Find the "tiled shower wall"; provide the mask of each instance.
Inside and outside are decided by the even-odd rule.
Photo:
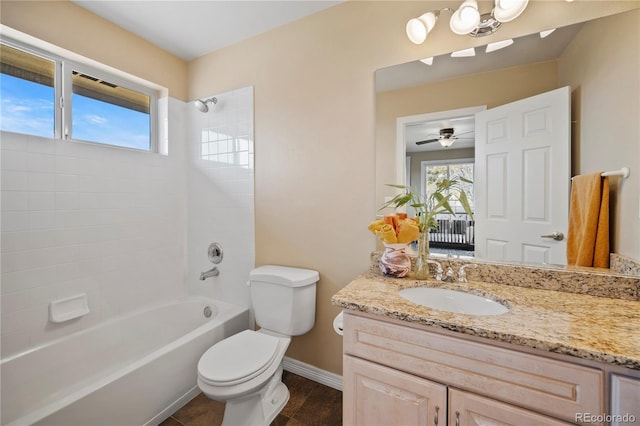
[[[94,144],[63,141],[3,132],[1,136],[1,210],[1,269],[2,357],[92,325],[116,315],[186,293],[186,157],[184,117],[185,103],[170,99],[161,99],[165,104],[163,121],[169,134],[160,136],[169,140],[169,155],[110,148]],[[48,321],[48,305],[50,301],[80,293],[88,293],[90,314],[58,325]]]
[[[188,106],[189,127],[188,176],[188,280],[191,292],[242,305],[249,306],[249,290],[246,284],[250,271],[254,266],[254,249],[253,122],[253,86],[215,95],[219,103],[210,106],[209,112],[203,113],[192,106]],[[199,274],[213,266],[208,260],[207,249],[211,242],[220,242],[224,251],[224,259],[218,266],[221,275],[202,281],[198,279]]]

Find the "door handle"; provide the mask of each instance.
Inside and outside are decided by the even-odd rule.
[[[541,235],[541,238],[550,238],[556,241],[561,241],[564,239],[564,235],[563,233],[558,231],[554,231],[554,232],[548,235]]]

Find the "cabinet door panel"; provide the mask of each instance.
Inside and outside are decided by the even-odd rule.
[[[345,425],[379,426],[398,425],[408,426],[415,425],[446,425],[446,386],[419,378],[382,366],[345,355],[344,360],[343,389],[343,420]]]
[[[632,423],[636,421],[640,421],[640,379],[614,374],[611,377],[611,404],[612,426],[617,426],[626,423]]]
[[[571,425],[567,423],[542,415],[538,414],[507,404],[455,389],[449,389],[449,424],[459,426],[536,426],[543,425],[552,426]]]

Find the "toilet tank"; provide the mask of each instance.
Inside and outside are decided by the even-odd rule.
[[[262,328],[285,335],[292,336],[304,334],[312,328],[315,320],[316,284],[319,279],[319,272],[311,270],[275,265],[263,265],[251,271],[249,281],[252,305],[256,322]]]

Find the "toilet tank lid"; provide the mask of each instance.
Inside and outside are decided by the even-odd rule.
[[[293,287],[300,287],[316,283],[319,279],[319,272],[312,270],[276,265],[264,265],[253,269],[250,273],[250,281],[259,281]]]

